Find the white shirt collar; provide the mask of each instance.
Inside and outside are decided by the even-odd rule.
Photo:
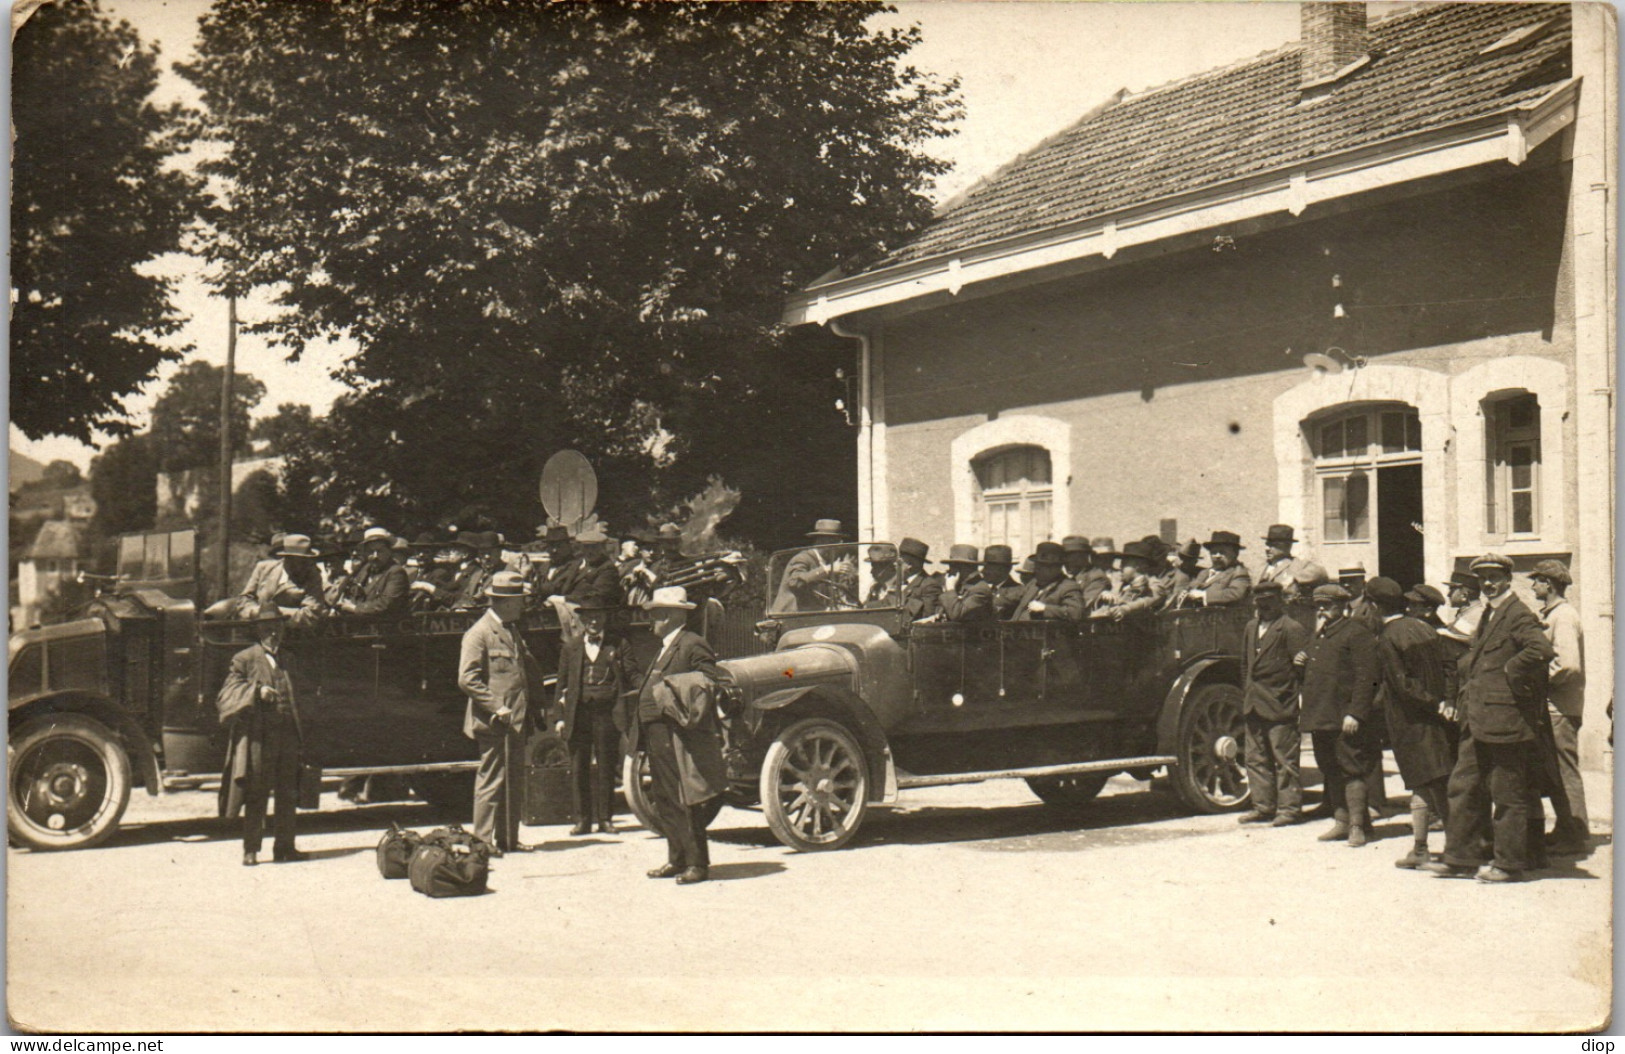
[[[662,653],[671,648],[679,634],[684,630],[685,626],[680,623],[666,634],[662,639]]]

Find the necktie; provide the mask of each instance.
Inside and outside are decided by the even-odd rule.
[[[1494,608],[1487,604],[1486,605],[1478,625],[1476,633],[1477,638],[1482,639],[1486,632],[1494,612]]]

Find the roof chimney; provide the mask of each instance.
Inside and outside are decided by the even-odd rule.
[[[1364,0],[1344,0],[1344,2],[1305,2],[1301,4],[1301,38],[1303,49],[1301,60],[1301,88],[1309,88],[1334,80],[1338,74],[1367,56],[1367,12]]]

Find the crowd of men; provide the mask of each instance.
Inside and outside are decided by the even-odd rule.
[[[856,551],[835,520],[819,520],[784,568],[771,611],[899,608],[915,621],[1126,619],[1175,608],[1253,604],[1242,645],[1245,754],[1253,807],[1239,822],[1284,827],[1304,822],[1300,753],[1305,732],[1325,785],[1319,813],[1334,822],[1319,839],[1359,848],[1370,840],[1372,809],[1383,801],[1383,753],[1390,747],[1410,797],[1413,845],[1396,866],[1493,883],[1516,881],[1549,866],[1551,856],[1587,853],[1590,835],[1577,753],[1585,685],[1579,618],[1565,598],[1573,579],[1561,561],[1543,560],[1528,574],[1539,614],[1512,593],[1513,561],[1488,553],[1451,578],[1448,597],[1427,583],[1407,591],[1387,577],[1360,582],[1358,594],[1313,562],[1292,556],[1296,538],[1288,525],[1272,525],[1264,539],[1265,563],[1255,585],[1238,534],[1221,530],[1177,548],[1152,535],[1118,549],[1106,538],[1045,541],[1017,568],[1010,546],[952,545],[940,573],[929,572],[929,546],[915,538],[868,546],[869,587],[860,598]],[[412,601],[446,610],[486,609],[464,636],[457,681],[469,700],[464,730],[481,749],[475,784],[474,830],[499,853],[518,849],[518,818],[506,793],[512,757],[537,709],[543,678],[518,629],[538,596],[569,609],[556,697],[572,763],[577,834],[615,831],[611,801],[619,759],[644,744],[653,774],[652,804],[670,847],[667,863],[649,874],[689,884],[707,879],[705,803],[726,788],[714,687],[723,675],[705,638],[687,628],[690,586],[737,582],[737,558],[695,561],[680,554],[680,532],[668,524],[647,553],[634,540],[615,557],[603,531],[538,530],[538,545],[510,560],[498,535],[480,532],[414,547],[376,526],[363,532],[357,559],[320,575],[321,553],[302,535],[283,535],[271,560],[256,566],[243,593],[215,613],[249,617],[261,628],[260,643],[236,656],[220,700],[222,718],[234,721],[227,785],[246,794],[245,864],[256,863],[269,790],[277,791],[276,859],[300,859],[291,836],[298,727],[290,686],[275,660],[284,620],[324,616],[378,618],[405,613]],[[608,614],[631,603],[649,611],[659,651],[643,656],[609,629]],[[1312,627],[1289,612],[1289,599],[1313,604]],[[1447,832],[1443,854],[1431,855],[1427,837],[1437,825]],[[1545,799],[1552,802],[1556,827],[1545,832]]]

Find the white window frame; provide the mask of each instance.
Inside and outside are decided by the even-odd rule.
[[[1515,391],[1498,394],[1485,400],[1483,407],[1486,459],[1486,492],[1484,530],[1487,536],[1504,541],[1535,541],[1541,538],[1543,520],[1542,497],[1543,483],[1542,405],[1536,392]],[[1515,530],[1513,498],[1512,450],[1524,446],[1531,448],[1530,475],[1527,490],[1530,496],[1529,529]],[[1513,404],[1525,400],[1531,405],[1531,421],[1528,425],[1513,427],[1509,420]]]
[[[1335,549],[1340,546],[1375,547],[1379,511],[1376,475],[1379,468],[1423,463],[1421,415],[1417,408],[1397,403],[1384,403],[1321,416],[1307,421],[1314,458],[1314,498],[1319,515],[1316,520],[1322,545]],[[1365,533],[1363,537],[1334,538],[1329,535],[1326,503],[1327,481],[1346,480],[1363,473],[1366,480]],[[1385,414],[1403,414],[1401,450],[1386,450],[1382,430]],[[1352,420],[1363,420],[1365,428],[1363,451],[1350,453],[1346,447],[1347,423]],[[1325,454],[1326,431],[1335,425],[1344,430],[1337,454]]]
[[[1053,538],[1055,498],[1053,458],[1047,448],[1032,444],[1023,444],[984,452],[972,460],[978,481],[975,535],[983,548],[990,544],[1007,544],[1020,553],[1031,552],[1038,542]],[[1048,466],[1048,480],[1036,481],[1025,471],[1020,478],[1009,483],[990,486],[981,486],[982,472],[992,464],[1020,455],[1030,463],[1033,458],[1041,456]],[[1009,511],[1014,511],[1021,524],[1018,533],[1006,529],[996,538],[994,533],[992,512],[996,508],[1007,510],[1004,521],[1008,525]],[[1035,516],[1037,503],[1044,505],[1047,524],[1040,538]]]

